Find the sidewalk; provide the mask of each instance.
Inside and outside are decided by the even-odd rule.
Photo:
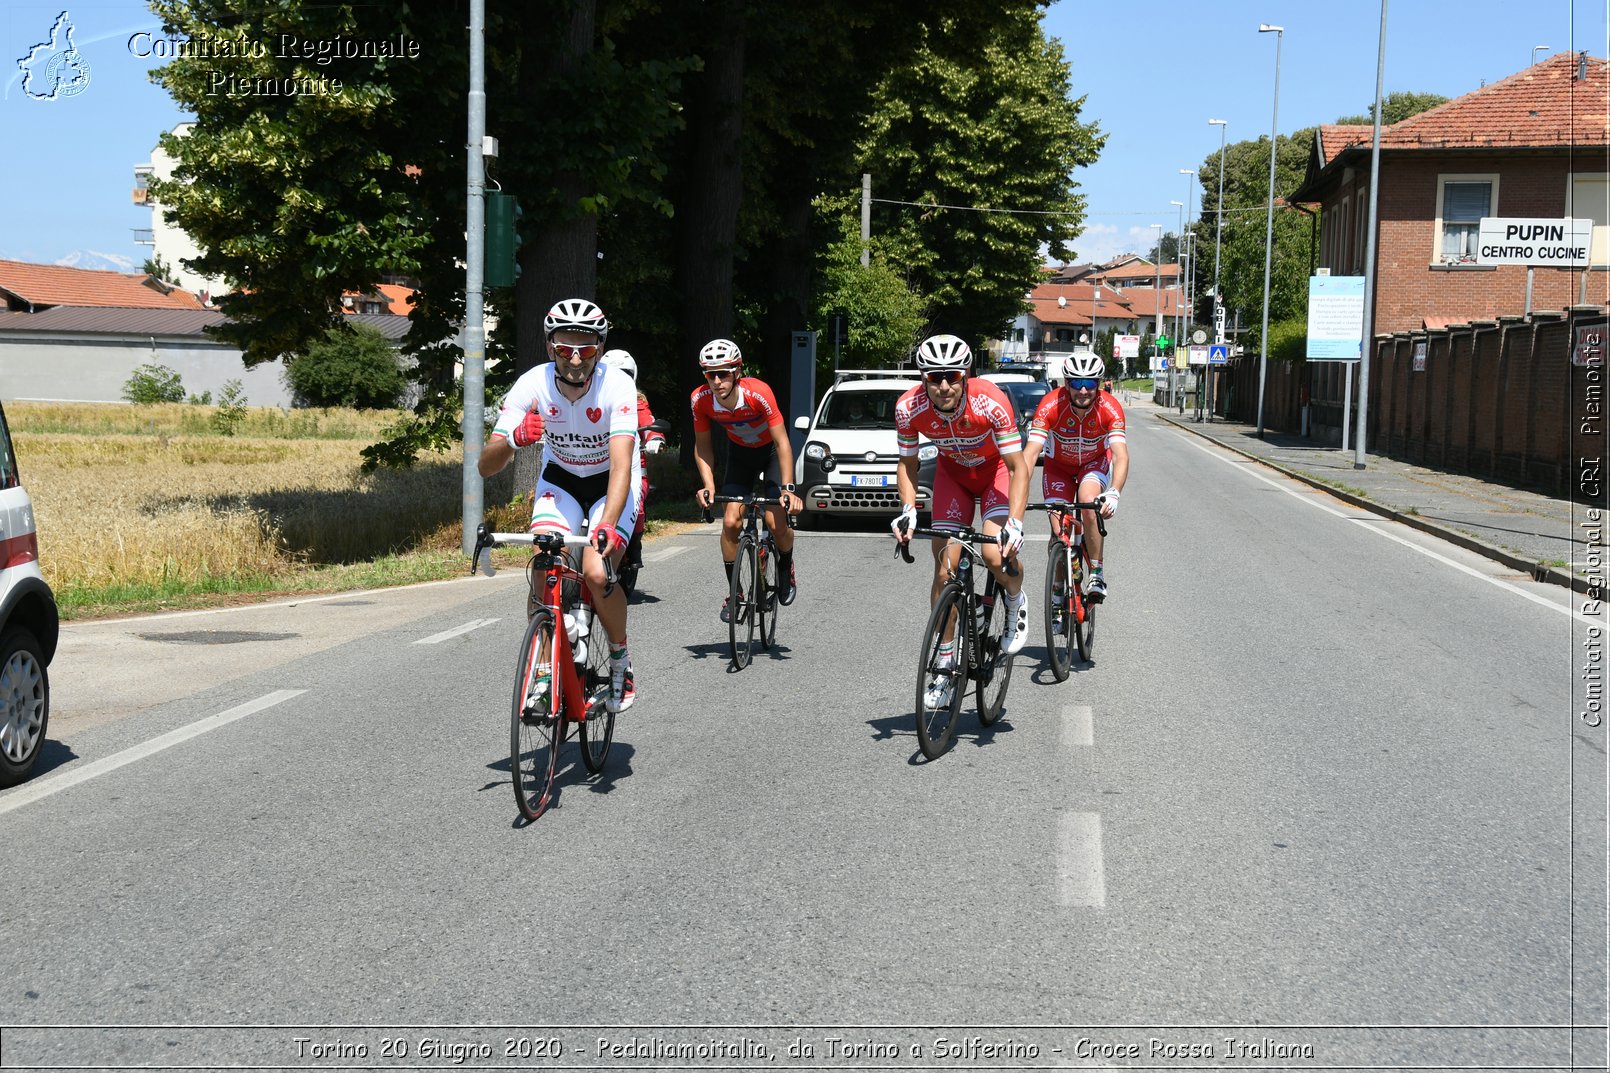
[[[1137,415],[1145,413],[1328,491],[1360,507],[1437,536],[1545,581],[1586,592],[1590,549],[1586,521],[1589,504],[1523,490],[1459,474],[1424,468],[1368,452],[1364,470],[1354,469],[1355,450],[1320,446],[1294,435],[1269,431],[1261,441],[1253,425],[1217,419],[1199,424],[1188,406],[1184,415],[1140,397],[1127,409]],[[1602,585],[1606,555],[1602,526],[1595,574]]]

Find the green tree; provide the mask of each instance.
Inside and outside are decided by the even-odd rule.
[[[1417,93],[1401,91],[1386,95],[1382,100],[1382,125],[1390,125],[1448,102],[1450,98],[1434,93]],[[1344,125],[1374,125],[1374,102],[1366,106],[1366,114],[1340,117],[1335,122]]]
[[[309,346],[306,353],[292,360],[286,368],[286,379],[298,400],[306,405],[366,409],[393,408],[406,385],[396,352],[376,329],[360,324],[328,329],[323,340]]]
[[[820,260],[820,284],[816,293],[812,326],[823,333],[824,346],[818,352],[818,366],[831,362],[832,348],[826,333],[829,315],[836,307],[848,311],[848,341],[841,358],[844,366],[868,368],[898,367],[914,349],[925,321],[924,301],[888,263],[879,245],[875,244],[867,266],[862,265],[858,214],[851,213],[851,199],[822,199],[823,214],[836,220],[840,239],[827,248]]]
[[[958,24],[948,21],[918,30],[918,52],[878,86],[861,143],[863,168],[872,173],[875,197],[916,205],[875,205],[872,232],[886,236],[891,259],[929,300],[930,326],[977,342],[1000,334],[1023,307],[1022,296],[1037,282],[1045,248],[1053,258],[1072,259],[1071,240],[1079,233],[1085,202],[1071,176],[1076,168],[1094,162],[1105,140],[1094,124],[1079,122],[1084,98],[1072,99],[1069,67],[1059,41],[1045,37],[1038,7],[1008,6],[978,44],[957,38]]]
[[[218,406],[211,418],[211,424],[216,431],[225,436],[233,436],[247,415],[246,396],[241,379],[229,379],[225,384],[220,394]]]
[[[184,401],[186,397],[179,372],[159,363],[147,363],[138,367],[124,385],[122,395],[125,400],[137,404],[147,404]]]

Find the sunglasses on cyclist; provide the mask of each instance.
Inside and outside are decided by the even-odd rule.
[[[1068,381],[1070,389],[1077,390],[1095,390],[1098,386],[1098,380],[1095,378],[1075,378]]]
[[[964,374],[959,370],[939,370],[925,373],[925,379],[930,383],[943,383],[948,384],[957,382]]]
[[[579,357],[583,359],[589,359],[598,354],[600,347],[594,344],[573,345],[555,342],[551,344],[557,356],[564,358]]]
[[[736,376],[738,370],[732,369],[724,370],[711,370],[704,373],[705,379],[712,381]]]

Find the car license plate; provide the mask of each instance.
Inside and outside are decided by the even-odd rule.
[[[883,487],[887,485],[888,477],[881,475],[857,475],[851,477],[851,487]]]

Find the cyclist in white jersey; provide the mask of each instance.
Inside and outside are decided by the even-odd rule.
[[[544,318],[549,361],[521,375],[503,400],[494,430],[477,464],[483,478],[499,472],[512,460],[516,449],[541,442],[546,460],[534,492],[531,531],[574,533],[585,515],[595,542],[584,553],[584,572],[597,616],[609,639],[611,680],[610,709],[619,712],[633,705],[635,685],[627,650],[627,599],[618,584],[606,595],[602,552],[618,569],[641,507],[637,395],[634,381],[622,371],[599,363],[609,324],[599,307],[581,298],[558,302]]]

